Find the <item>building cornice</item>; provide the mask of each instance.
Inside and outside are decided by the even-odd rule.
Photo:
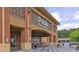
[[[34,8],[40,11],[41,12],[48,18],[56,24],[59,25],[60,24],[49,12],[43,7],[30,7],[30,9]]]

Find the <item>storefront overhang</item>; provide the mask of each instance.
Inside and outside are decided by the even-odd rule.
[[[32,30],[32,37],[47,37],[51,35],[51,34],[45,31],[41,30]]]
[[[23,28],[12,25],[10,25],[10,31],[17,31],[17,32],[21,30],[22,28],[23,30]]]
[[[25,28],[25,21],[22,19],[11,16],[10,17],[10,25],[13,25],[18,27]]]

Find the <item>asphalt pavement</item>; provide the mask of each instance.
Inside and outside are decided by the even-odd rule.
[[[52,47],[48,46],[44,48],[42,47],[38,47],[34,49],[33,49],[30,51],[28,52],[79,52],[79,50],[74,49],[74,48],[64,46],[60,47]]]

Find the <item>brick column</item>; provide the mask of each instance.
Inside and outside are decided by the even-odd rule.
[[[22,29],[21,32],[21,43],[25,43],[25,29]]]
[[[53,22],[51,25],[51,35],[49,37],[49,45],[53,46]]]
[[[57,44],[57,36],[56,32],[53,36],[53,45],[56,46]]]
[[[27,31],[26,35],[27,33],[27,38],[26,38],[28,43],[31,43],[31,27],[32,19],[31,10],[28,8],[26,8],[27,12],[26,10],[26,13],[25,13],[27,17],[25,17],[26,21],[26,33]]]
[[[10,51],[10,42],[9,44],[10,40],[10,24],[9,20],[10,22],[9,15],[9,8],[4,8],[3,6],[2,11],[2,44],[0,46],[0,51],[4,51],[2,52],[6,51]]]
[[[49,43],[52,47],[53,45],[53,37],[52,33],[49,37]]]
[[[5,37],[5,43],[10,43],[10,15],[9,8],[5,8],[5,12],[4,16],[5,22],[4,20],[4,25]]]
[[[2,8],[0,6],[0,44],[2,44]]]
[[[55,29],[54,26],[56,24],[52,23],[52,27],[51,34],[49,37],[50,45],[55,46],[56,46],[56,42],[57,38],[56,32],[55,33],[54,29],[56,30],[56,27]]]
[[[31,48],[31,10],[30,12],[29,8],[25,8],[25,27],[21,32],[21,37],[22,35],[21,39],[22,41],[21,45],[21,49],[26,50],[32,49]]]

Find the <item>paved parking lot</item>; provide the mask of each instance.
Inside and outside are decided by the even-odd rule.
[[[43,47],[39,47],[31,50],[30,52],[79,52],[79,50],[75,50],[75,49],[63,46],[64,47],[45,47],[45,50]]]

